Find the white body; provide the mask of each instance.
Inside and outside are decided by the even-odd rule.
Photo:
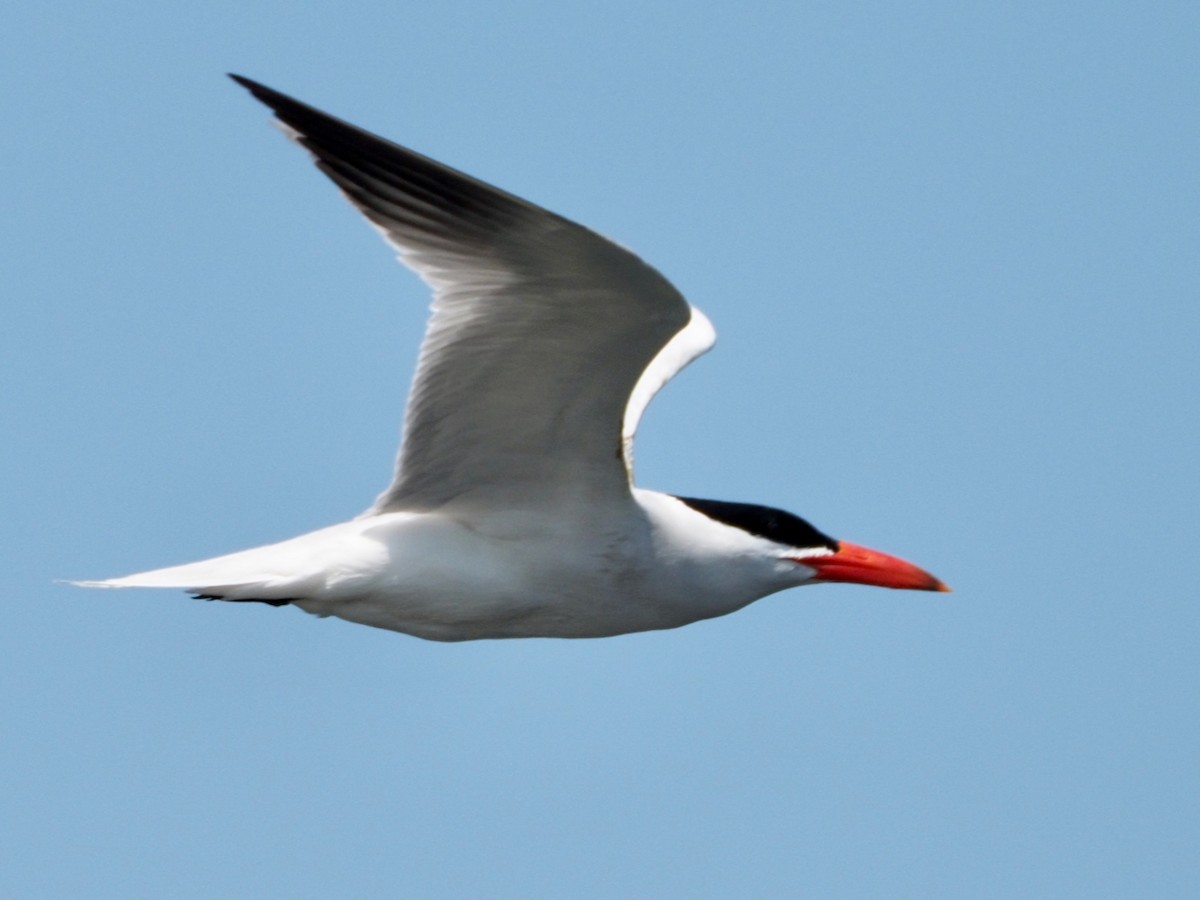
[[[107,587],[189,587],[230,600],[286,600],[308,612],[441,641],[512,637],[594,637],[676,627],[734,611],[767,594],[805,582],[813,571],[777,556],[775,544],[702,516],[672,496],[639,489],[623,507],[597,510],[570,526],[534,511],[509,511],[501,514],[457,515],[452,511],[369,515],[282,542],[200,562],[98,583]]]

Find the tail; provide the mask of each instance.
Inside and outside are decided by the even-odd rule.
[[[220,557],[194,563],[144,572],[122,577],[100,580],[68,581],[72,585],[91,588],[175,588],[187,591],[196,599],[242,602],[259,602],[278,607],[287,605],[302,598],[295,590],[294,579],[275,579],[259,575],[248,577],[219,564],[227,557]]]
[[[319,575],[321,550],[332,528],[311,533],[286,541],[182,565],[158,569],[106,580],[69,581],[76,586],[95,588],[175,588],[187,591],[201,599],[215,599],[239,602],[260,602],[279,607],[305,598],[307,593],[319,588],[324,579]]]

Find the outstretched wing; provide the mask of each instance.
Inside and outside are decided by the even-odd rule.
[[[664,277],[633,254],[580,225],[240,76],[231,76],[272,109],[289,135],[312,154],[317,164],[435,291],[432,311],[411,392],[394,480],[370,511],[429,510],[452,504],[462,508],[532,508],[618,501],[629,497],[628,441],[647,402],[668,378],[712,344],[711,327]]]

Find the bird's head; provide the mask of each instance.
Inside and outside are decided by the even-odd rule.
[[[952,590],[930,573],[900,558],[859,545],[829,537],[801,518],[785,511],[758,505],[680,497],[682,502],[711,519],[768,541],[774,546],[769,552],[783,568],[785,579],[795,585],[828,582],[854,583],[888,588],[948,592]]]

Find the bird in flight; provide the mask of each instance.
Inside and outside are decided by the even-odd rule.
[[[404,419],[403,439],[391,484],[360,517],[285,541],[179,566],[77,585],[93,587],[181,588],[205,599],[295,606],[316,614],[442,641],[514,637],[599,637],[675,627],[726,614],[782,589],[822,582],[848,582],[892,588],[948,592],[944,583],[909,562],[826,535],[798,516],[767,506],[670,495],[633,486],[631,444],[642,413],[661,386],[715,343],[714,327],[665,278],[633,253],[563,217],[241,76],[230,76],[273,111],[279,124],[433,290],[434,300]]]

